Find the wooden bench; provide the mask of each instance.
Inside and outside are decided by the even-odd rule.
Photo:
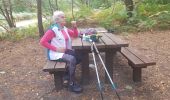
[[[121,52],[122,55],[128,60],[128,64],[133,68],[133,81],[136,82],[141,82],[142,72],[142,68],[147,68],[147,66],[156,65],[156,62],[155,62],[151,60],[147,57],[143,55],[138,51],[129,47],[122,47]]]
[[[65,69],[66,63],[64,62],[60,62],[47,60],[47,62],[43,69],[44,72],[49,72],[49,73],[54,75],[54,78],[55,88],[58,90],[62,89],[63,85],[63,81],[62,78],[65,71]]]

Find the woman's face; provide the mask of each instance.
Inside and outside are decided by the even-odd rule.
[[[66,20],[65,15],[60,15],[58,21],[60,24],[64,26],[66,24]]]

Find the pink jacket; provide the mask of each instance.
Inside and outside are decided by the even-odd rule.
[[[45,32],[44,36],[41,38],[40,43],[40,44],[48,49],[47,55],[50,61],[51,60],[56,60],[60,58],[62,58],[62,57],[64,53],[61,53],[57,52],[57,48],[60,47],[66,47],[64,48],[69,49],[73,48],[71,46],[71,37],[78,37],[78,32],[77,28],[69,29],[68,30],[65,26],[64,29],[60,30],[59,30],[57,26],[55,26],[51,29],[47,30],[47,32]]]

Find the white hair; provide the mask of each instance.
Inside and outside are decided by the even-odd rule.
[[[60,17],[58,16],[65,15],[63,11],[55,11],[53,14],[53,22],[59,21],[60,19]]]

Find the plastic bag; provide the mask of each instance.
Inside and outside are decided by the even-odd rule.
[[[97,34],[97,31],[93,28],[89,28],[87,29],[86,29],[82,31],[80,31],[81,36],[82,35],[85,34],[86,35]]]

